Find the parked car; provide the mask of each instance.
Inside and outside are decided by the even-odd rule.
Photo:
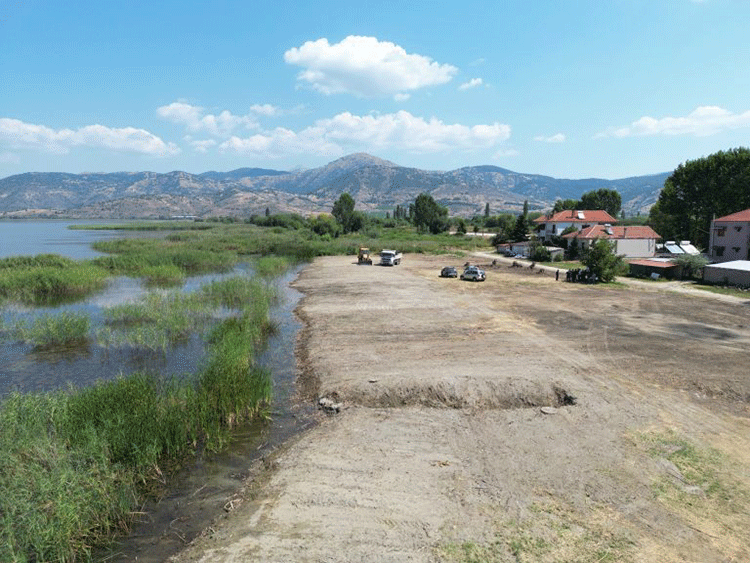
[[[440,277],[449,278],[457,278],[458,274],[456,268],[451,266],[443,267],[440,273]]]
[[[470,266],[464,270],[464,271],[461,275],[461,280],[478,281],[485,281],[486,277],[484,270],[481,269],[475,266]]]

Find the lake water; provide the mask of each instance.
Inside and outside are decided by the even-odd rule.
[[[150,234],[136,233],[132,231],[72,230],[67,227],[71,225],[81,225],[126,223],[123,221],[46,220],[0,220],[0,258],[11,256],[25,255],[30,256],[49,253],[59,254],[78,260],[92,258],[103,254],[93,250],[90,245],[96,241],[117,238],[132,237],[138,235],[142,237]]]
[[[270,420],[256,421],[238,429],[228,450],[209,459],[201,458],[172,479],[169,489],[159,503],[150,503],[144,507],[143,521],[135,526],[132,534],[111,551],[101,555],[101,560],[155,562],[162,561],[182,547],[184,541],[197,535],[221,510],[228,496],[239,488],[253,460],[267,454],[290,437],[311,424],[313,406],[296,406],[293,401],[298,373],[295,355],[296,340],[301,325],[294,312],[301,295],[289,285],[300,271],[297,267],[275,281],[281,299],[270,311],[277,330],[258,359],[259,364],[268,368],[273,375],[273,397]],[[198,335],[164,353],[139,350],[111,350],[92,344],[64,351],[35,351],[30,346],[0,338],[0,399],[10,391],[43,392],[67,386],[85,387],[102,378],[110,378],[140,370],[152,370],[167,376],[197,372],[204,355],[204,344]],[[112,238],[155,236],[149,232],[70,230],[70,224],[102,224],[101,221],[15,220],[0,222],[0,257],[54,253],[81,260],[101,255],[90,248],[91,242]],[[39,308],[11,305],[0,308],[0,316],[7,324],[18,318],[29,318],[46,313],[55,314],[65,310],[82,311],[90,315],[92,327],[102,323],[102,309],[124,302],[137,299],[146,292],[139,280],[123,277],[113,279],[107,288],[80,302],[49,308]],[[193,291],[204,283],[230,275],[249,273],[248,266],[240,265],[231,273],[188,278],[182,291]]]

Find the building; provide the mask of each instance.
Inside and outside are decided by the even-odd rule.
[[[649,277],[653,279],[663,278],[670,279],[675,279],[681,277],[681,267],[668,258],[648,258],[650,259],[633,260],[628,263],[629,269],[629,275],[633,277]]]
[[[750,261],[746,260],[738,260],[734,261],[708,265],[704,267],[703,281],[709,283],[722,284],[743,287],[750,287]]]
[[[722,217],[712,220],[710,235],[708,254],[709,259],[714,262],[723,262],[741,260],[750,260],[750,208]]]
[[[627,257],[653,257],[656,252],[656,241],[662,237],[649,226],[627,226],[593,225],[576,233],[570,233],[562,237],[568,240],[569,245],[575,240],[579,245],[581,251],[587,250],[596,239],[605,239],[614,243],[615,254]]]
[[[578,232],[594,225],[614,224],[618,221],[604,210],[564,210],[553,214],[538,217],[534,221],[539,239],[548,241],[554,236],[561,236],[564,231],[570,227],[575,227]]]

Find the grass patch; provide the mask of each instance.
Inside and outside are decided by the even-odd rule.
[[[84,389],[71,389],[48,394],[9,395],[0,405],[0,561],[70,561],[89,560],[92,548],[106,543],[116,534],[126,531],[142,498],[163,486],[166,472],[201,450],[216,451],[227,445],[232,427],[262,412],[271,398],[271,374],[255,364],[254,357],[272,329],[268,314],[273,292],[263,281],[247,278],[231,278],[208,285],[193,295],[150,293],[138,304],[116,307],[109,320],[115,332],[137,327],[152,338],[172,342],[211,322],[214,326],[207,337],[208,352],[203,366],[194,377],[165,379],[153,374],[137,373],[101,382]],[[39,324],[52,327],[63,326],[64,313]],[[75,324],[80,318],[73,316],[67,324]],[[216,323],[217,315],[224,319]]]
[[[531,510],[536,514],[533,519],[522,521],[508,520],[498,523],[493,537],[488,540],[476,541],[446,542],[436,548],[436,554],[440,560],[458,563],[503,563],[511,561],[522,563],[555,563],[559,562],[580,563],[628,562],[633,560],[633,542],[626,530],[611,528],[607,523],[608,518],[602,513],[604,509],[592,509],[592,513],[582,518],[554,500],[543,503],[532,505]]]
[[[712,293],[733,296],[744,299],[750,298],[750,290],[734,287],[709,285],[697,283],[689,287],[698,289]]]
[[[107,273],[95,265],[77,262],[59,257],[60,261],[50,257],[56,255],[45,255],[45,259],[40,261],[38,257],[29,257],[28,261],[11,259],[0,265],[0,298],[35,305],[44,305],[57,304],[81,298],[105,287],[108,279]]]
[[[728,560],[742,559],[750,542],[750,482],[746,468],[716,449],[701,446],[672,431],[642,433],[636,437],[636,442],[652,457],[657,459],[664,468],[663,475],[653,483],[654,496],[690,528],[702,531],[717,540],[713,543]]]
[[[19,322],[13,331],[15,337],[38,349],[45,349],[81,345],[88,340],[90,328],[90,321],[87,315],[74,312],[66,311],[55,315],[47,314],[38,317],[29,323]]]
[[[109,230],[140,231],[169,231],[192,230],[208,230],[214,227],[212,225],[200,222],[188,221],[147,221],[143,222],[136,222],[116,224],[105,224],[71,225],[67,227],[71,230]]]
[[[139,272],[147,287],[171,287],[181,285],[184,281],[186,276],[183,270],[173,264],[165,264],[167,265],[151,266],[145,267]]]

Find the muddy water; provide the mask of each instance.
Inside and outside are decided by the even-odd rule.
[[[258,362],[272,370],[274,380],[272,414],[270,421],[258,421],[239,429],[229,449],[221,454],[197,460],[172,480],[167,494],[157,503],[149,503],[144,508],[145,515],[135,527],[131,535],[109,552],[100,556],[101,561],[159,563],[175,553],[204,529],[218,516],[222,514],[226,503],[240,487],[252,462],[271,451],[296,433],[309,426],[312,420],[312,407],[295,405],[294,397],[297,372],[295,353],[297,335],[301,325],[293,312],[301,295],[288,285],[299,273],[297,269],[278,280],[281,300],[272,312],[272,317],[278,324],[278,331],[269,341]]]

